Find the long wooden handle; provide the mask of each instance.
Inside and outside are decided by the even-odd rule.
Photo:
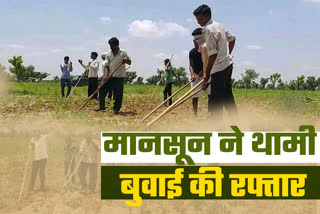
[[[149,106],[150,105],[157,90],[160,84],[161,83],[157,84],[155,89],[153,93],[149,102]],[[160,81],[160,83],[162,79],[161,77]]]
[[[83,77],[86,72],[84,72],[81,76],[80,78],[73,89],[72,90],[70,94],[68,95],[67,100],[69,98],[79,83]]]
[[[173,109],[171,111],[175,109],[186,102],[188,100],[203,90],[204,89],[200,88],[185,98],[175,105]],[[208,87],[209,87],[211,83],[208,83]]]
[[[23,192],[26,179],[28,171],[31,161],[30,159],[29,159],[26,164],[26,166],[23,179],[21,186],[20,192],[18,200],[20,201],[22,197]]]
[[[102,87],[107,83],[114,74],[121,66],[122,65],[124,64],[120,63],[118,66],[108,77],[96,90],[92,95],[88,97],[84,103],[79,109],[80,110],[82,110],[85,106],[92,98],[95,94],[97,94]]]
[[[180,103],[179,103],[174,107],[176,108],[180,106],[181,105],[194,96],[203,90],[201,87],[200,89],[199,89],[185,98],[184,100],[180,101]]]
[[[146,116],[139,122],[141,123],[143,122],[148,118],[162,106],[170,99],[172,98],[185,88],[189,86],[192,82],[193,81],[190,81],[182,87],[168,98],[163,102],[160,104],[154,109]],[[196,80],[198,77],[197,75]]]
[[[76,173],[79,169],[81,164],[81,163],[84,159],[88,153],[88,151],[86,151],[86,152],[79,160],[77,164],[76,164],[74,169],[72,173],[71,171],[71,173],[67,179],[64,183],[63,187],[64,189],[67,185],[68,187],[69,182],[73,179],[72,178]]]
[[[161,118],[168,113],[173,109],[175,108],[175,106],[179,104],[182,100],[189,95],[199,87],[204,81],[205,80],[201,80],[197,85],[185,94],[180,98],[173,104],[164,111],[158,116],[150,122],[149,122],[145,128],[147,128],[154,124],[156,122]]]

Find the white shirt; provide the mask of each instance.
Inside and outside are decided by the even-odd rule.
[[[103,60],[102,63],[102,72],[103,78],[105,75],[105,70],[106,64],[106,60]]]
[[[215,22],[211,19],[206,25],[204,28],[203,33],[207,45],[208,51],[208,55],[211,56],[217,53],[217,57],[210,73],[211,74],[224,70],[232,64],[233,64],[233,58],[229,53],[229,42],[231,42],[235,40],[236,39],[234,35],[225,30],[219,23]]]
[[[114,57],[112,50],[109,51],[106,57],[106,66],[109,66],[109,75],[121,64],[123,59],[126,58],[130,59],[127,54],[125,50],[120,49],[118,53]],[[126,73],[126,69],[124,64],[119,67],[119,68],[113,75],[113,77],[118,77],[124,78]]]
[[[98,77],[99,63],[100,62],[96,59],[92,61],[90,65],[85,65],[81,64],[81,66],[87,70],[89,70],[89,72],[88,77],[90,78],[94,78]]]
[[[95,142],[93,142],[90,144],[86,141],[88,140],[83,140],[80,145],[80,153],[85,156],[83,160],[83,162],[88,163],[98,163],[99,152],[98,148],[100,148],[99,144]]]
[[[31,140],[32,152],[32,157],[33,161],[45,159],[48,159],[48,153],[47,136],[45,135],[41,135],[39,138],[39,139],[32,138]]]

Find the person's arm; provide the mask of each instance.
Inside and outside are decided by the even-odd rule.
[[[109,68],[110,64],[110,60],[108,55],[107,54],[104,66],[104,78],[105,80],[109,77],[110,73],[110,66]]]
[[[205,75],[204,79],[206,83],[208,81],[210,77],[210,73],[217,57],[217,54],[216,54],[209,56],[208,63],[208,64],[205,71]]]
[[[73,70],[73,66],[71,61],[70,60],[70,64],[69,71],[72,72]]]
[[[98,141],[92,141],[92,144],[97,151],[100,151],[100,143],[99,145]]]
[[[201,59],[203,64],[202,69],[202,71],[197,75],[200,77],[204,77],[205,75],[204,71],[205,71],[207,66],[209,57],[208,56],[208,52],[206,43],[203,45],[202,46],[200,50],[201,50]]]
[[[32,137],[30,141],[29,147],[31,155],[33,154],[35,146],[35,139]]]
[[[89,66],[94,69],[97,70],[99,67],[99,61],[95,60],[97,61],[94,61],[94,63],[90,63],[90,65]]]
[[[226,37],[229,43],[229,54],[232,54],[233,48],[234,50],[236,38],[234,34],[232,34],[228,31],[226,31]]]
[[[219,37],[218,36],[215,32],[208,32],[204,34],[207,46],[208,54],[209,58],[208,59],[208,63],[204,72],[205,77],[204,78],[206,85],[210,77],[210,73],[213,67],[217,57],[218,52],[217,49],[217,42]]]
[[[131,65],[132,62],[130,58],[124,58],[122,62],[122,64],[126,64]]]
[[[89,66],[88,64],[88,66],[84,65],[82,60],[79,60],[80,65],[86,70],[88,70]]]
[[[122,62],[122,64],[126,64],[131,65],[132,62],[131,59],[125,51],[125,56]]]
[[[79,151],[81,155],[84,155],[85,153],[85,151],[86,147],[85,149],[86,145],[85,146],[86,142],[87,141],[82,141],[80,145],[80,147]]]
[[[191,56],[191,52],[189,55],[189,67],[191,78],[192,83],[194,81],[195,81],[194,66],[194,62],[192,57]]]
[[[104,76],[105,81],[109,76],[109,70],[110,72],[109,67],[110,66],[105,66],[104,71],[105,69]]]

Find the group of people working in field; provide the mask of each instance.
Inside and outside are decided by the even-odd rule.
[[[91,52],[91,59],[93,60],[86,65],[84,65],[82,60],[78,60],[80,64],[88,73],[88,77],[89,81],[88,86],[88,97],[93,95],[92,99],[98,99],[98,95],[99,93],[99,99],[100,107],[95,111],[105,111],[105,99],[107,95],[110,101],[113,97],[114,103],[113,109],[115,114],[119,114],[122,104],[124,87],[125,75],[126,71],[125,64],[131,65],[131,60],[126,51],[122,50],[119,46],[120,42],[117,38],[113,37],[108,42],[110,46],[110,51],[106,53],[102,53],[101,57],[103,61],[101,66],[103,75],[102,80],[103,82],[109,79],[107,83],[103,85],[100,89],[98,93],[95,93],[98,88],[99,83],[98,78],[100,63],[98,59],[98,52]],[[71,88],[70,73],[73,70],[72,63],[67,55],[64,59],[64,64],[60,65],[62,74],[61,79],[61,92],[63,98],[65,95],[64,90],[66,82],[68,87],[67,98],[70,94]]]
[[[234,48],[236,39],[234,35],[224,29],[222,25],[212,20],[210,7],[206,5],[201,5],[193,13],[196,18],[198,23],[202,28],[195,29],[192,34],[193,37],[194,47],[189,53],[190,69],[192,87],[201,87],[208,94],[208,109],[212,118],[218,119],[222,119],[223,107],[231,113],[237,114],[237,109],[232,91],[232,84],[233,58],[231,55]],[[121,108],[123,95],[124,79],[126,71],[125,64],[131,65],[131,61],[126,52],[119,48],[119,39],[113,38],[109,40],[111,52],[101,54],[103,61],[102,66],[104,81],[113,73],[110,81],[101,88],[99,95],[100,107],[97,111],[105,111],[105,98],[108,94],[109,99],[114,98],[114,111],[117,115]],[[94,51],[91,55],[92,61],[87,65],[83,65],[82,60],[78,60],[84,68],[89,70],[89,78],[88,97],[98,88],[98,77],[99,61],[97,60],[98,54]],[[164,100],[170,97],[168,105],[172,105],[172,96],[173,75],[175,75],[172,68],[171,60],[167,59],[164,62],[165,66],[164,81],[165,79]],[[72,64],[66,56],[64,65],[61,65],[62,76],[61,80],[62,96],[64,96],[64,92],[65,82],[68,86],[68,96],[70,93],[70,73],[72,70]],[[198,99],[203,92],[201,92],[193,97],[193,106],[195,117],[198,113]],[[115,69],[121,64],[120,68],[114,73]],[[93,98],[98,100],[97,93]],[[199,83],[203,80],[202,87]]]
[[[64,184],[63,188],[70,186],[71,182],[74,186],[76,183],[76,176],[78,175],[81,186],[81,193],[94,193],[96,189],[97,178],[98,172],[98,168],[100,145],[87,135],[81,142],[79,147],[72,142],[71,136],[67,138],[64,145],[64,171],[65,175]],[[39,173],[40,179],[40,188],[37,190],[43,192],[47,191],[45,171],[48,160],[48,135],[41,135],[31,139],[31,151],[32,157],[31,178],[29,186],[29,191],[31,192],[35,191],[35,185],[36,179]],[[88,184],[86,178],[89,173],[89,180]],[[80,158],[77,161],[76,156]]]

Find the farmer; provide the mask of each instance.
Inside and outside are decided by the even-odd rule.
[[[86,139],[83,140],[80,145],[80,155],[82,155],[83,159],[80,164],[79,173],[78,173],[82,187],[81,192],[85,193],[86,192],[94,193],[96,188],[97,177],[98,163],[98,158],[99,154],[98,153],[100,149],[98,143],[94,142],[91,138],[87,136]],[[87,185],[86,178],[87,172],[89,169],[89,186]]]
[[[164,96],[164,100],[167,100],[168,97],[171,97],[172,93],[173,77],[173,75],[175,75],[172,69],[171,63],[169,59],[165,59],[164,61],[165,67],[164,80],[165,78],[165,88],[163,92]],[[169,101],[169,106],[173,105],[172,104],[172,98],[170,98]],[[162,79],[162,77],[158,83],[159,84]],[[164,104],[167,105],[167,103]]]
[[[105,97],[108,96],[108,102],[109,104],[112,98],[112,92],[110,82],[109,80],[107,83],[103,85],[103,86],[99,91],[99,98],[100,108],[95,110],[98,111],[104,111],[105,109]],[[103,74],[102,83],[105,79],[106,73],[106,59],[107,53],[103,53],[101,54],[102,62],[102,76]]]
[[[92,51],[91,56],[92,61],[87,64],[89,65],[83,65],[83,62],[80,58],[79,62],[84,69],[89,70],[88,76],[89,78],[88,93],[88,97],[89,97],[97,90],[98,86],[98,78],[99,62],[97,58],[98,56],[97,52],[93,52]],[[98,97],[96,93],[93,97],[93,99],[97,99]]]
[[[65,142],[64,148],[65,156],[64,166],[65,170],[65,175],[67,179],[67,176],[71,174],[74,170],[75,166],[75,157],[77,148],[76,147],[72,141],[71,137],[68,136]],[[72,176],[72,183],[75,184],[75,176]],[[67,180],[66,178],[65,180]]]
[[[71,73],[73,70],[72,64],[71,60],[69,63],[69,58],[70,57],[66,56],[64,58],[64,64],[60,64],[60,68],[62,73],[61,78],[61,94],[63,98],[65,95],[64,91],[65,87],[65,85],[66,83],[68,88],[67,93],[67,97],[69,96],[71,89],[70,71]]]
[[[113,109],[115,114],[119,114],[122,104],[123,96],[124,82],[126,71],[125,64],[131,65],[131,60],[129,56],[128,57],[127,52],[119,48],[119,41],[117,38],[113,37],[108,41],[111,50],[107,53],[105,67],[105,73],[104,80],[106,80],[115,70],[119,65],[121,65],[118,69],[109,80],[111,89],[113,95],[114,103]],[[104,98],[100,98],[100,108],[95,111],[102,111],[105,109],[105,105]]]
[[[194,38],[193,43],[194,41],[194,47],[189,53],[189,65],[190,63],[189,69],[190,67],[191,81],[192,81],[191,86],[193,89],[203,78],[203,68],[204,70],[203,61],[203,56],[208,54],[202,52],[206,51],[206,49],[202,47],[205,45],[205,41],[203,36],[202,33],[202,28],[198,28],[194,30],[192,34]],[[198,113],[198,98],[202,95],[202,91],[197,94],[193,96],[192,105],[193,103],[193,109],[195,117],[197,117]],[[210,87],[205,91],[208,95],[208,101],[209,99],[210,91]]]
[[[32,168],[31,179],[29,187],[29,191],[34,191],[34,184],[39,171],[40,177],[40,191],[46,191],[45,184],[45,169],[48,157],[47,135],[40,135],[38,139],[34,138],[32,138],[30,143],[32,154]]]
[[[208,50],[208,63],[205,70],[203,89],[207,89],[210,77],[211,75],[211,91],[209,105],[209,110],[213,119],[222,120],[223,106],[231,113],[237,114],[237,109],[232,91],[232,81],[231,79],[233,67],[233,58],[231,54],[235,45],[236,37],[227,31],[218,23],[211,19],[211,9],[206,5],[201,5],[193,12],[200,26],[204,27],[203,33]]]

